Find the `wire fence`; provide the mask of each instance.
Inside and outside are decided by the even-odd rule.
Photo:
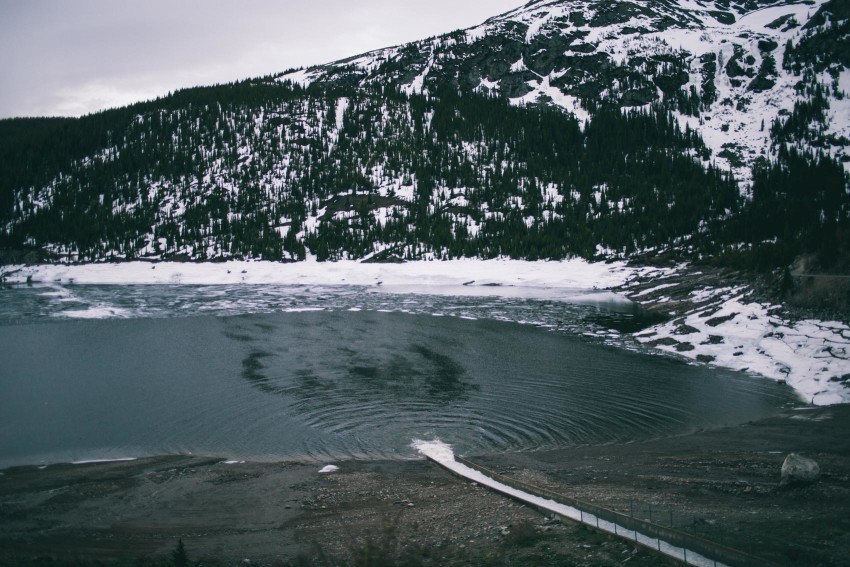
[[[740,538],[736,537],[735,533],[716,521],[678,510],[630,499],[628,506],[612,507],[611,510],[620,514],[655,525],[676,530],[694,537],[731,546],[733,542],[737,542]]]
[[[630,500],[627,509],[614,510],[527,484],[500,474],[460,457],[455,457],[456,461],[512,488],[573,507],[579,511],[579,522],[633,541],[642,546],[678,559],[686,564],[712,567],[724,565],[746,567],[766,567],[772,563],[730,546],[736,540],[731,532],[720,524],[671,509],[654,507],[650,504]]]

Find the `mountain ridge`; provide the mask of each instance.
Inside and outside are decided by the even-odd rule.
[[[850,129],[850,61],[846,53],[850,15],[836,0],[738,2],[690,0],[649,3],[574,0],[530,3],[467,29],[306,69],[227,85],[181,91],[168,97],[74,120],[0,120],[0,248],[31,249],[67,262],[128,258],[208,260],[229,258],[390,260],[504,256],[517,258],[622,257],[665,251],[697,258],[726,257],[747,266],[780,267],[801,253],[817,253],[826,266],[840,256],[850,212],[846,175]]]
[[[511,100],[513,104],[535,104],[539,99],[586,118],[582,96],[600,99],[619,95],[622,106],[641,106],[661,99],[678,117],[681,127],[700,128],[721,167],[733,169],[738,178],[747,179],[756,157],[776,155],[768,131],[772,123],[793,110],[798,79],[783,69],[784,51],[778,48],[804,36],[805,26],[839,6],[831,1],[785,2],[778,0],[739,2],[655,2],[651,4],[631,1],[608,2],[594,12],[598,2],[583,0],[532,2],[489,19],[480,25],[412,43],[372,51],[332,63],[278,76],[304,85],[319,82],[355,81],[359,84],[376,83],[391,84],[408,92],[421,92],[429,78],[434,61],[423,67],[423,50],[433,60],[438,49],[444,49],[443,57],[462,58],[460,50],[452,48],[451,41],[485,42],[488,36],[508,37],[498,45],[499,51],[513,50],[521,55],[508,66],[495,55],[487,60],[487,70],[478,63],[460,69],[481,81],[470,90],[492,91]],[[526,65],[522,44],[541,52],[533,40],[540,35],[563,37],[546,28],[548,21],[563,27],[565,17],[572,35],[604,30],[596,37],[568,47],[577,55],[554,70],[551,51],[563,46],[558,42],[541,46],[547,56],[542,68]],[[648,82],[625,70],[620,75],[638,85],[623,92],[606,93],[603,71],[607,63],[646,71],[646,53],[672,70],[663,73],[647,72]],[[397,77],[386,70],[388,61],[404,61],[405,74]],[[832,119],[838,138],[850,135],[847,123]],[[526,38],[510,38],[512,24],[526,25]],[[752,29],[729,12],[730,7],[743,17],[760,17]],[[646,41],[658,39],[667,51],[652,52]],[[848,160],[844,143],[832,154],[839,159]],[[626,55],[633,42],[638,42],[638,58]],[[695,32],[714,33],[719,37],[706,41]],[[563,66],[571,64],[581,72],[565,74]],[[760,120],[747,120],[747,111],[754,109]],[[410,81],[410,66],[423,71]],[[850,85],[850,78],[841,79],[842,91]],[[671,30],[687,33],[671,37]],[[839,102],[843,114],[850,108]],[[607,78],[609,86],[618,80]],[[835,91],[839,80],[833,79]]]

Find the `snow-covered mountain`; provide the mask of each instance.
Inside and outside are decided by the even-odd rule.
[[[404,45],[382,49],[326,65],[284,73],[279,79],[301,83],[363,84],[392,84],[408,92],[422,92],[449,83],[461,89],[506,97],[515,105],[549,104],[562,107],[583,121],[588,119],[588,109],[607,99],[625,107],[639,107],[658,102],[673,111],[682,126],[700,132],[720,168],[732,168],[739,180],[750,180],[750,168],[758,156],[772,156],[777,149],[770,127],[790,117],[800,105],[810,104],[816,90],[821,89],[828,105],[823,122],[811,127],[812,132],[797,132],[796,140],[810,146],[815,145],[848,163],[850,123],[850,73],[848,69],[848,3],[839,1],[735,0],[659,0],[653,1],[539,0],[488,20],[479,26]]]
[[[386,260],[508,256],[516,258],[621,257],[654,251],[727,258],[737,265],[784,266],[800,253],[816,253],[823,264],[836,261],[850,234],[850,201],[845,174],[850,142],[850,5],[846,0],[656,0],[540,0],[495,17],[480,26],[311,68],[229,85],[185,90],[165,98],[76,119],[0,120],[0,250],[34,250],[68,260],[147,257],[205,260],[229,258]]]

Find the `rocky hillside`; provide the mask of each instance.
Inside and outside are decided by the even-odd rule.
[[[309,69],[228,85],[182,91],[162,99],[75,119],[21,119],[0,121],[0,245],[8,257],[22,257],[21,250],[70,261],[137,257],[206,260],[229,258],[394,260],[467,256],[537,258],[627,256],[662,250],[770,267],[785,264],[798,253],[814,253],[826,263],[840,254],[850,226],[850,201],[845,170],[850,126],[849,15],[846,2],[664,0],[655,2],[535,1],[475,27]]]
[[[502,96],[516,105],[548,104],[563,108],[584,122],[595,107],[606,102],[629,108],[658,104],[673,112],[682,127],[697,130],[713,151],[711,160],[723,169],[732,168],[739,179],[750,179],[749,169],[759,156],[775,156],[776,141],[797,141],[820,148],[847,163],[850,103],[842,94],[850,88],[848,32],[849,7],[843,2],[762,0],[665,0],[655,1],[540,0],[489,20],[480,26],[401,46],[384,49],[326,65],[282,74],[279,78],[305,84],[392,85],[406,92],[423,92],[450,85],[462,90]]]

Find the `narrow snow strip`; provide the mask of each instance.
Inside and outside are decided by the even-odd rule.
[[[314,71],[303,70],[300,70],[279,76],[277,80],[281,82],[285,82],[288,81],[303,87],[308,87],[315,78],[318,73]]]
[[[344,123],[344,116],[349,106],[349,99],[346,97],[342,97],[338,100],[335,112],[335,120],[336,118],[335,126],[337,131],[341,131]]]
[[[639,543],[688,564],[703,567],[726,566],[721,563],[684,548],[671,545],[667,542],[601,519],[592,514],[584,512],[576,508],[524,492],[499,482],[478,471],[456,461],[451,446],[440,441],[413,440],[412,446],[421,454],[461,477],[488,487],[496,491],[536,507],[595,527],[599,529]]]
[[[68,310],[55,313],[53,316],[83,319],[125,318],[131,316],[131,311],[125,309],[110,307],[91,307],[91,308],[79,310]]]
[[[542,27],[553,17],[553,13],[550,11],[543,15],[535,18],[530,22],[526,35],[525,43],[529,43],[539,34]]]
[[[6,266],[4,276],[7,283],[52,282],[83,284],[182,284],[195,285],[250,284],[311,285],[403,286],[411,285],[455,288],[474,280],[474,286],[489,286],[494,295],[500,295],[498,287],[551,288],[561,295],[566,289],[578,290],[607,289],[621,285],[627,280],[640,274],[640,270],[628,267],[623,262],[593,263],[578,259],[548,262],[544,261],[490,260],[463,259],[450,261],[426,261],[397,264],[363,263],[355,261],[326,262],[306,261],[288,264],[273,262],[230,262],[216,263],[136,262],[71,265],[58,264],[27,266]]]
[[[125,462],[134,461],[138,459],[135,457],[127,457],[123,458],[103,459],[80,460],[78,461],[73,461],[71,464],[77,465],[88,464],[106,463],[115,462]]]
[[[657,286],[644,290],[638,293],[633,295],[633,297],[639,297],[665,289],[672,287],[676,287],[678,284],[672,284],[668,283],[666,284],[661,284]]]

